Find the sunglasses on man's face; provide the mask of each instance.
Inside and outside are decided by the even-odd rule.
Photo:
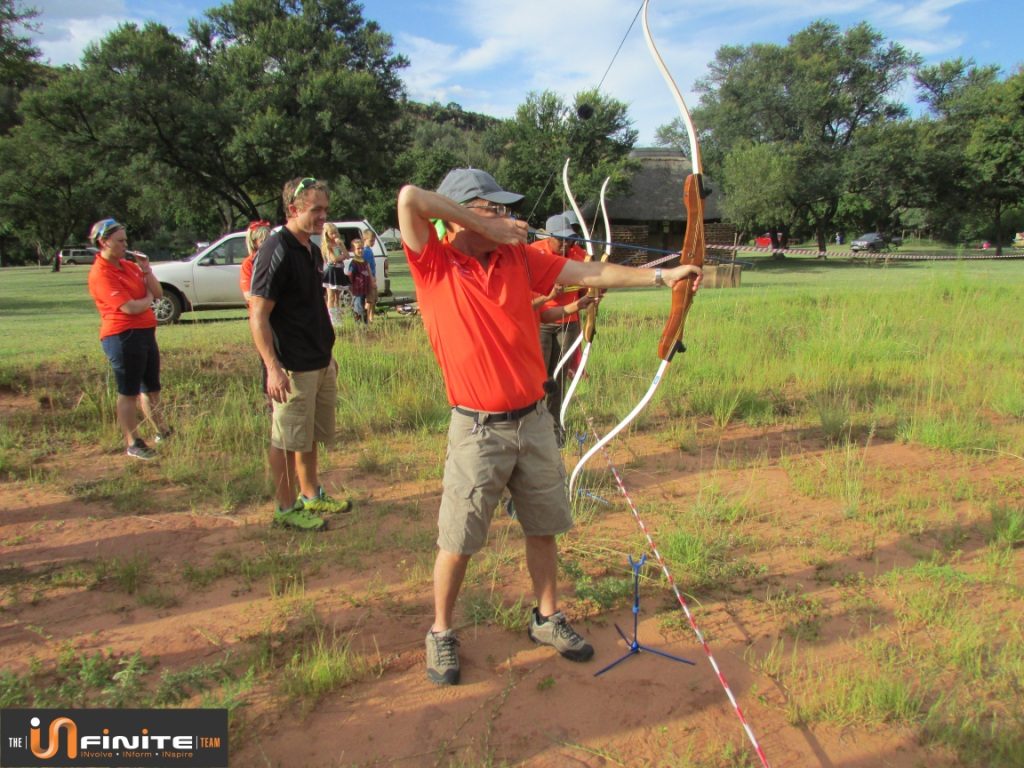
[[[291,197],[291,202],[294,202],[299,195],[306,190],[314,186],[317,182],[316,178],[306,177],[301,180],[294,191]]]
[[[481,210],[487,211],[498,217],[512,216],[512,210],[509,206],[501,204],[489,204],[487,205],[470,205],[464,206],[468,209]]]

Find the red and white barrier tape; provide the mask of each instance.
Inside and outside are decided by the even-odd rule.
[[[701,644],[714,671],[761,762],[763,768],[770,768],[767,758],[740,707],[703,634],[698,627],[686,601],[676,584],[663,558],[627,490],[607,448],[603,447],[603,451],[620,491],[628,503],[634,518],[644,535],[664,575],[672,589],[679,604],[687,617],[690,627]],[[591,432],[596,438],[597,434],[589,415],[586,419]]]

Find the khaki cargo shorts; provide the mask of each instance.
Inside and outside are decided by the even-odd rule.
[[[303,453],[312,452],[314,441],[329,444],[333,441],[335,430],[335,414],[337,398],[337,363],[333,358],[325,369],[299,372],[286,371],[292,388],[285,403],[273,402],[271,445],[278,449]]]
[[[565,490],[565,470],[556,444],[552,417],[541,402],[537,408],[519,420],[480,424],[472,417],[452,411],[440,509],[438,547],[448,553],[468,555],[479,551],[485,544],[490,523],[504,488],[508,486],[515,508],[515,512],[525,534],[529,536],[555,535],[572,529],[572,518]]]

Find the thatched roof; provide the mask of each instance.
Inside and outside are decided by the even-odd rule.
[[[682,200],[683,185],[686,177],[691,171],[691,163],[681,152],[669,149],[646,148],[633,150],[629,156],[640,162],[640,167],[631,180],[632,194],[610,197],[607,201],[609,217],[615,222],[686,221],[686,215]],[[704,221],[720,221],[722,217],[719,191],[716,184],[705,176],[704,185],[713,192],[705,201]],[[595,208],[594,204],[588,204],[588,217]]]

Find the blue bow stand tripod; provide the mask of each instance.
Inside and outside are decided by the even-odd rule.
[[[638,633],[639,599],[639,586],[640,570],[648,558],[644,553],[637,562],[629,554],[628,558],[633,572],[634,588],[634,598],[632,610],[633,614],[633,637],[631,641],[616,623],[616,629],[629,648],[626,654],[600,670],[594,674],[596,678],[626,660],[643,651],[661,656],[670,660],[691,665],[696,665],[693,661],[672,655],[656,649],[640,644],[637,639]]]
[[[578,487],[576,496],[593,500],[605,506],[611,506],[611,502],[604,498],[582,487]],[[587,433],[577,433],[576,438],[578,445],[578,459],[581,459],[584,453],[583,447],[586,441]]]

